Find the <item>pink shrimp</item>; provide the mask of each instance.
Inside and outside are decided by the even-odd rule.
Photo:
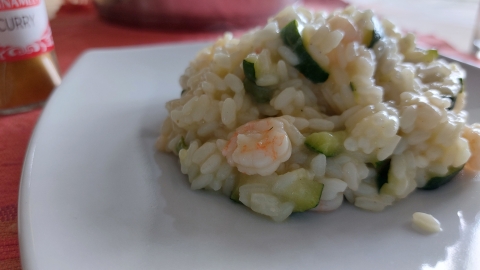
[[[276,171],[281,164],[290,158],[292,150],[291,142],[284,128],[284,122],[275,118],[266,118],[249,122],[237,128],[236,131],[222,151],[222,154],[226,157],[229,164],[237,168],[241,172],[250,175],[258,174],[264,176],[269,175]]]

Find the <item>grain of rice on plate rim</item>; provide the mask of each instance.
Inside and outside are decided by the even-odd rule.
[[[254,211],[278,221],[285,220],[292,212],[335,210],[346,200],[357,207],[372,211],[381,211],[398,200],[405,198],[417,188],[428,187],[433,177],[441,178],[463,167],[480,170],[480,124],[468,125],[465,110],[466,92],[463,84],[466,74],[459,65],[437,58],[436,50],[417,50],[414,35],[401,33],[389,20],[380,20],[369,10],[359,10],[351,6],[331,13],[313,12],[302,7],[288,7],[270,19],[264,27],[256,28],[237,38],[228,33],[197,54],[180,78],[180,84],[183,90],[180,98],[167,102],[168,117],[164,121],[156,146],[160,150],[178,155],[182,173],[187,175],[192,188],[218,191],[237,200]],[[305,146],[306,138],[315,133],[336,138],[339,143],[335,153],[313,151]],[[324,82],[314,82],[318,74],[308,75],[299,67],[308,62],[329,74]],[[288,41],[287,30],[298,29],[300,48]],[[316,193],[322,185],[321,194]],[[253,73],[246,70],[253,67]]]

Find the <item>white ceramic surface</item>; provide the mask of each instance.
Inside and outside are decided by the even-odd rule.
[[[155,152],[153,145],[165,115],[164,102],[180,95],[178,77],[198,50],[205,45],[197,43],[123,49],[89,51],[78,60],[49,101],[39,121],[29,146],[22,177],[19,207],[19,227],[22,263],[25,270],[88,269],[394,269],[480,269],[480,178],[465,170],[453,183],[431,192],[419,191],[381,213],[364,212],[346,204],[337,211],[325,214],[306,213],[293,215],[285,223],[276,223],[255,214],[224,196],[189,189],[186,177],[181,174],[175,156]],[[443,232],[432,235],[419,234],[410,227],[411,215],[417,211],[431,213],[442,223]],[[480,70],[467,66],[470,121],[480,121],[480,94],[475,86],[480,84]]]

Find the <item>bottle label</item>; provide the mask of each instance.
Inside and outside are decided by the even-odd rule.
[[[30,58],[50,51],[54,49],[54,45],[52,35],[46,10],[44,0],[0,0],[0,61],[16,61]]]

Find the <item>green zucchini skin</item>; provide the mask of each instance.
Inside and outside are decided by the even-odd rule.
[[[350,82],[349,86],[350,86],[351,91],[354,92],[356,91],[356,88],[354,84],[352,83],[354,82]]]
[[[382,35],[380,31],[376,29],[374,29],[372,34],[372,38],[370,42],[367,47],[368,48],[373,48],[376,43],[382,38]]]
[[[391,159],[385,159],[387,160],[380,161],[375,163],[374,166],[377,170],[377,175],[376,180],[378,191],[379,193],[384,184],[386,184],[388,181],[388,175],[390,167]]]
[[[372,49],[378,41],[382,39],[385,34],[384,33],[383,29],[379,20],[375,17],[372,18],[373,26],[373,30],[367,30],[364,35],[364,38],[363,43],[368,49]]]
[[[431,49],[426,51],[426,62],[431,62],[437,59],[439,55],[437,50],[433,49]]]
[[[418,189],[427,190],[433,190],[438,188],[448,183],[457,176],[460,171],[464,168],[464,164],[460,167],[451,169],[447,175],[445,176],[441,176],[433,177],[428,181],[426,185]]]
[[[317,207],[320,201],[324,185],[323,184],[313,180],[299,179],[293,187],[288,193],[283,194],[282,198],[283,197],[295,203],[295,207],[292,212],[304,212],[316,207]]]
[[[177,155],[180,151],[180,150],[184,149],[188,149],[188,146],[185,141],[183,135],[178,142],[177,141],[176,148],[175,148]]]
[[[245,78],[253,82],[257,81],[256,80],[256,74],[255,72],[254,63],[247,60],[243,60],[243,69],[245,76]]]
[[[263,184],[269,189],[268,193],[276,196],[279,200],[293,202],[295,205],[293,212],[304,212],[316,207],[319,204],[324,185],[323,184],[312,179],[298,172],[296,179],[287,189],[275,192],[272,190],[276,180],[275,177],[280,177],[282,176],[268,177],[263,177],[256,175],[252,176],[246,175],[242,175],[238,178],[234,188],[230,196],[230,199],[237,203],[241,203],[239,199],[240,195],[240,187],[249,184]],[[289,173],[295,173],[294,171]]]
[[[256,81],[256,77],[255,72],[254,63],[250,62],[246,60],[243,60],[243,70],[245,75],[244,84],[245,91],[252,96],[253,100],[258,103],[268,103],[273,96],[274,90],[267,87],[259,86],[255,83]]]
[[[464,79],[462,78],[457,79],[459,80],[459,84],[461,85],[461,89],[459,93],[463,93],[465,89]]]
[[[438,188],[448,183],[457,176],[460,171],[464,168],[464,165],[456,168],[452,168],[447,175],[443,176],[438,176],[430,178],[427,182],[424,187],[418,187],[418,189],[425,190],[433,190]],[[374,164],[374,166],[377,170],[377,175],[376,180],[379,193],[382,187],[382,186],[388,182],[388,175],[390,168],[390,159],[386,159],[388,160],[381,161]]]
[[[453,110],[456,104],[457,98],[457,96],[453,95],[440,95],[444,98],[449,98],[451,101],[451,105],[447,108],[445,109],[449,110]],[[458,82],[460,85],[460,90],[457,95],[461,94],[462,93],[465,91],[464,79],[462,78],[458,78]]]
[[[298,22],[295,20],[293,20],[281,29],[280,33],[283,43],[293,51],[299,59],[299,64],[294,67],[300,72],[308,79],[314,83],[320,83],[324,82],[328,79],[329,75],[326,71],[322,69],[319,65],[311,56],[308,52],[303,43],[303,41],[298,29]]]
[[[455,106],[457,97],[456,96],[446,95],[442,95],[442,97],[447,98],[449,98],[451,101],[451,105],[447,108],[445,109],[449,110],[452,110]]]
[[[238,203],[242,203],[239,200],[239,191],[240,185],[236,185],[232,191],[230,195],[230,199],[235,202]]]

